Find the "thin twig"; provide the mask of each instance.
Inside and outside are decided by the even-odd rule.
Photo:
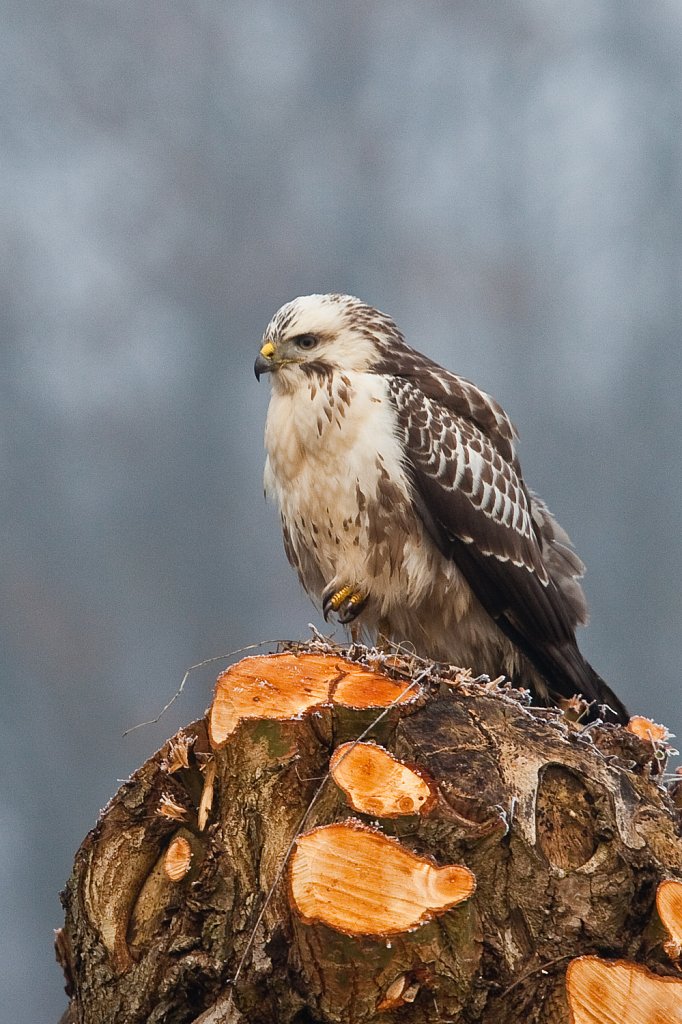
[[[189,676],[193,671],[219,661],[226,661],[238,654],[265,646],[282,644],[286,642],[282,640],[264,640],[234,650],[228,653],[209,658],[192,665],[187,669],[177,690],[155,718],[137,724],[129,728],[122,734],[123,738],[135,731],[146,726],[157,724],[161,718],[181,695]]]
[[[499,998],[504,999],[510,992],[529,978],[538,973],[544,971],[555,964],[571,958],[573,954],[567,954],[549,961],[540,965],[518,979],[503,992]]]

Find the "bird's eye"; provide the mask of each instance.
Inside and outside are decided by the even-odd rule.
[[[300,348],[306,350],[310,350],[316,347],[318,343],[318,338],[311,334],[303,334],[293,338],[292,341]]]

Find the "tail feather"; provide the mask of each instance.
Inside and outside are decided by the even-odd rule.
[[[550,649],[554,665],[549,672],[543,673],[551,690],[555,690],[567,698],[579,693],[587,700],[594,703],[594,708],[590,712],[589,718],[603,717],[608,721],[615,721],[626,725],[630,717],[628,710],[623,703],[609,686],[582,655],[576,645],[564,645],[560,647],[554,647]]]
[[[501,616],[496,623],[525,656],[544,682],[549,693],[556,703],[557,695],[568,700],[579,693],[593,705],[588,715],[588,721],[599,717],[601,706],[605,708],[604,716],[607,720],[627,724],[630,717],[628,710],[608,685],[582,655],[574,637],[558,643],[529,642],[528,638],[510,622],[508,618]],[[538,689],[538,696],[545,698],[548,692]]]

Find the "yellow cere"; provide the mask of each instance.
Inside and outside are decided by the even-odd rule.
[[[260,350],[260,355],[266,358],[270,358],[274,355],[275,351],[275,345],[271,342],[266,342]]]

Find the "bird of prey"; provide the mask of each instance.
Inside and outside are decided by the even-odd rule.
[[[417,654],[496,676],[503,673],[547,704],[579,694],[621,722],[629,720],[625,707],[583,657],[576,644],[575,628],[587,620],[586,602],[579,581],[585,568],[545,503],[526,487],[516,454],[516,430],[501,406],[486,393],[409,346],[391,317],[349,295],[331,294],[301,296],[283,306],[269,323],[254,367],[257,376],[268,372],[273,384],[265,432],[265,489],[279,504],[286,553],[308,594],[330,615],[413,648]]]

